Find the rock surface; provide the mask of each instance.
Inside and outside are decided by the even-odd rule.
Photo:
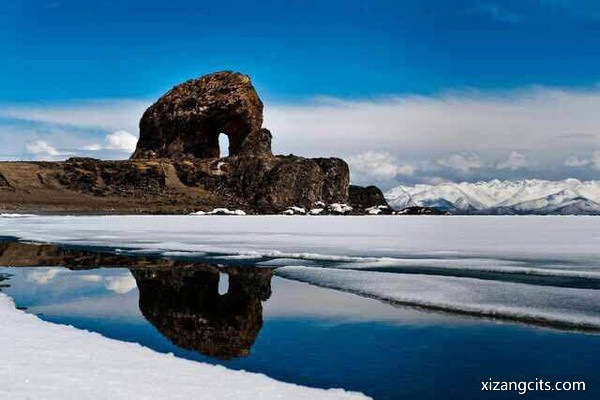
[[[295,156],[274,156],[271,149],[272,133],[262,126],[262,103],[247,76],[232,72],[219,72],[179,85],[163,96],[145,112],[140,123],[140,140],[132,159],[165,158],[173,160],[179,178],[185,185],[202,188],[238,202],[240,206],[263,212],[278,212],[293,204],[311,207],[315,202],[322,201],[329,203],[346,201],[348,195],[349,171],[347,164],[342,160],[334,158],[311,159]],[[218,158],[220,152],[218,138],[220,133],[227,134],[230,144],[228,157]]]
[[[349,203],[354,207],[363,209],[378,206],[389,206],[386,200],[382,191],[378,187],[374,186],[370,186],[362,187],[363,186],[349,185]]]
[[[229,155],[233,156],[239,154],[247,137],[260,131],[263,120],[263,105],[248,76],[232,72],[226,71],[212,74],[188,81],[175,87],[164,95],[145,112],[140,121],[140,139],[131,159],[167,158],[171,159],[190,158],[214,158],[220,156],[219,135],[224,132],[229,138]]]

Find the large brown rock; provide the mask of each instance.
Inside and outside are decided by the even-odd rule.
[[[263,105],[247,76],[232,72],[219,72],[186,82],[174,88],[163,96],[145,112],[140,122],[140,138],[132,159],[168,159],[173,162],[179,179],[184,185],[205,189],[245,208],[261,212],[279,212],[292,205],[311,207],[317,202],[345,202],[348,196],[349,172],[347,164],[342,160],[334,158],[311,159],[297,156],[274,156],[271,149],[272,133],[262,126]],[[221,132],[229,137],[229,156],[221,159],[218,138]]]
[[[280,213],[292,205],[312,209],[318,203],[346,203],[350,200],[355,209],[387,204],[379,188],[369,187],[349,191],[349,168],[345,161],[337,158],[308,158],[291,155],[273,155],[271,148],[273,136],[269,130],[263,127],[263,105],[248,76],[228,71],[211,74],[188,81],[173,88],[146,110],[140,121],[140,138],[135,151],[129,161],[107,161],[85,158],[73,158],[63,162],[44,162],[0,163],[0,209],[25,210],[128,212],[143,213],[184,213],[218,207],[241,208],[250,213]],[[219,134],[226,134],[229,139],[229,156],[220,158]]]
[[[140,138],[132,158],[137,159],[164,158],[211,158],[220,156],[219,136],[222,132],[229,137],[229,156],[237,155],[242,149],[242,145],[249,135],[260,132],[263,120],[263,105],[248,76],[229,71],[212,74],[188,81],[175,87],[164,95],[145,112],[140,121]]]

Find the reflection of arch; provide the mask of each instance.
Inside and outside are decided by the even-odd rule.
[[[229,292],[220,296],[218,292],[219,268],[209,264],[197,264],[186,268],[160,269],[132,269],[131,271],[137,282],[140,297],[139,302],[140,309],[145,318],[176,345],[183,348],[194,350],[206,355],[227,359],[248,355],[251,348],[262,326],[262,301],[268,299],[271,293],[270,282],[272,271],[268,269],[257,269],[245,267],[228,267],[224,270],[229,274]]]

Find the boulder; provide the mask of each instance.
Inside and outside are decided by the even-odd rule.
[[[349,185],[349,202],[352,206],[356,208],[360,208],[364,209],[376,206],[389,206],[382,192],[378,187],[374,186],[370,186],[362,187],[363,186]]]
[[[204,76],[198,79],[192,79],[173,88],[146,110],[140,121],[140,138],[131,159],[167,158],[171,159],[192,158],[212,158],[220,156],[219,135],[224,133],[229,139],[229,156],[240,154],[247,138],[254,133],[264,137],[260,132],[263,120],[263,105],[248,76],[230,71],[225,71]]]

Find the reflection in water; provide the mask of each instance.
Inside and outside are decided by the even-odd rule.
[[[273,271],[266,269],[257,269],[245,267],[232,267],[224,268],[229,276],[229,291],[223,295],[219,295],[219,268],[209,264],[198,264],[188,268],[168,269],[132,269],[131,271],[137,282],[139,293],[139,306],[144,317],[177,346],[194,350],[206,355],[227,359],[248,355],[251,348],[263,324],[261,301],[267,300],[271,293],[270,282]]]
[[[408,398],[418,400],[438,398],[480,399],[480,393],[474,382],[486,381],[491,377],[530,381],[537,376],[549,380],[597,382],[600,355],[599,336],[549,330],[440,313],[428,313],[408,308],[395,308],[375,300],[271,276],[272,271],[170,260],[134,257],[85,251],[75,248],[0,242],[0,265],[47,267],[43,268],[0,268],[0,286],[10,284],[4,291],[13,297],[17,305],[47,321],[71,325],[119,340],[135,342],[162,353],[172,353],[177,357],[260,373],[282,381],[321,388],[339,387],[363,392],[377,399]],[[596,385],[589,387],[579,398],[600,399]],[[229,289],[220,297],[223,275],[228,276]],[[94,271],[70,272],[58,266],[80,271],[103,267],[121,267]],[[230,358],[247,353],[252,345],[249,357]]]
[[[36,244],[12,241],[0,241],[0,265],[10,267],[59,266],[74,270],[85,269],[92,269],[104,267],[131,267],[136,268],[153,266],[170,267],[183,263],[175,260],[153,257],[136,257],[121,255],[106,251],[90,251],[81,248],[46,244]]]
[[[208,356],[226,359],[247,356],[263,325],[262,301],[266,301],[271,295],[272,268],[235,267],[155,258],[132,257],[52,245],[39,245],[12,241],[0,243],[0,266],[63,266],[72,270],[106,267],[128,267],[135,279],[139,292],[139,307],[144,317],[177,346],[196,351]],[[228,292],[219,294],[219,278],[224,272],[228,277]],[[0,282],[5,278],[0,275]]]
[[[4,287],[9,287],[9,285],[1,282],[8,280],[9,278],[10,277],[6,274],[4,274],[0,273],[0,290]]]

